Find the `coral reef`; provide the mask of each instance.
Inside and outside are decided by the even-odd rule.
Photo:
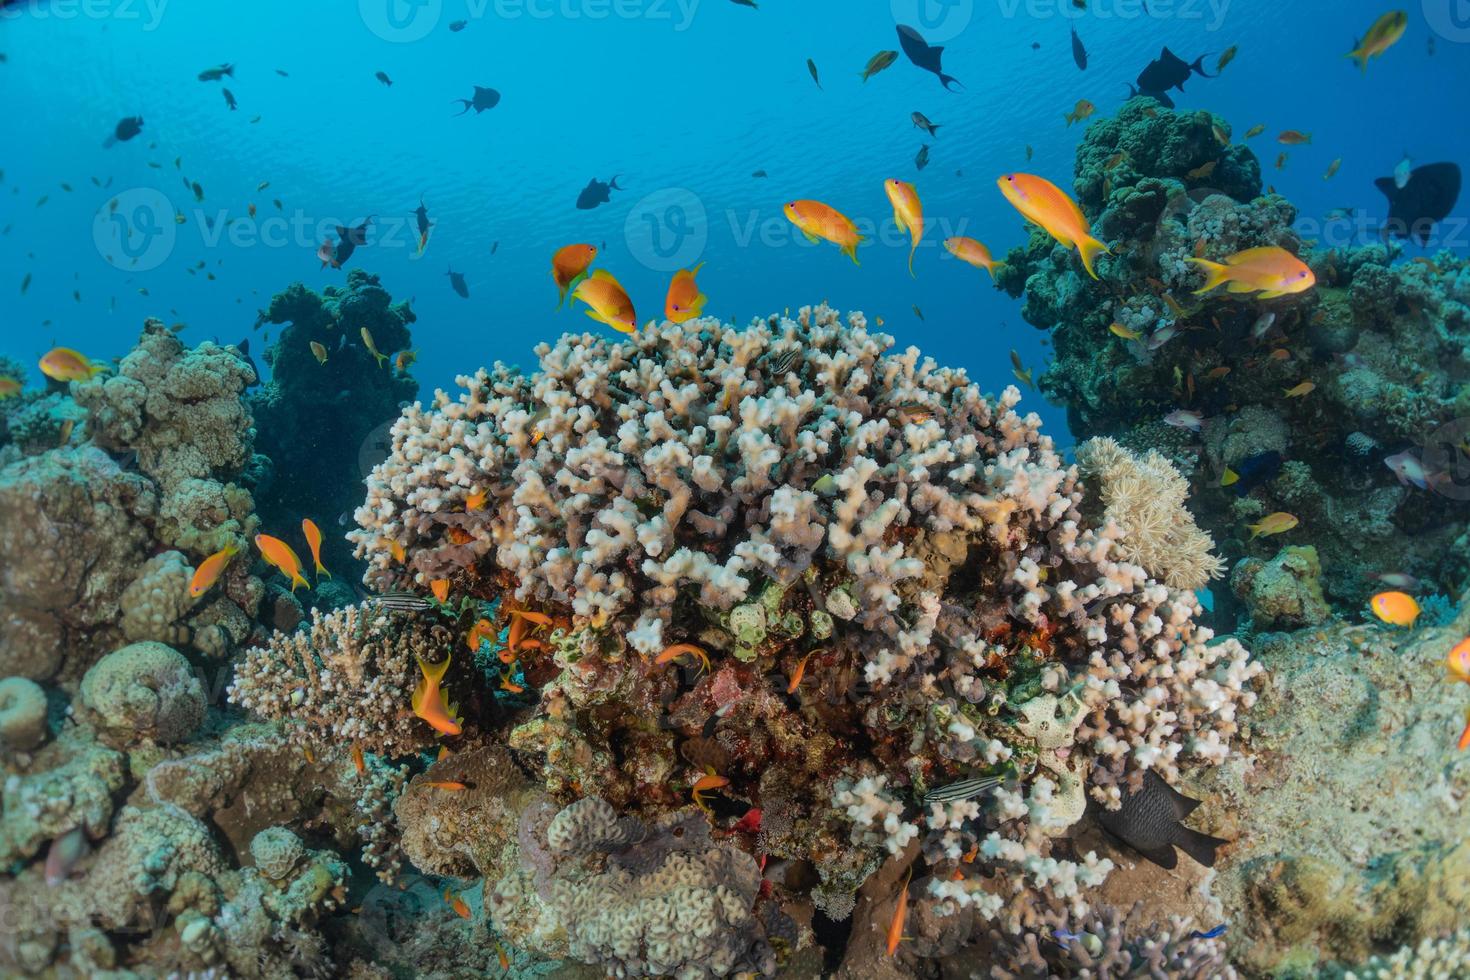
[[[1459,542],[1466,528],[1454,473],[1470,382],[1470,355],[1463,339],[1470,326],[1470,284],[1461,260],[1445,251],[1431,260],[1397,263],[1400,245],[1334,246],[1345,230],[1328,224],[1315,247],[1295,230],[1296,209],[1278,194],[1262,192],[1259,163],[1226,122],[1202,111],[1175,113],[1143,97],[1089,126],[1076,155],[1076,199],[1114,255],[1101,258],[1097,283],[1080,273],[1070,252],[1039,231],[1009,255],[997,279],[1014,296],[1025,295],[1023,318],[1049,333],[1057,356],[1039,382],[1047,396],[1065,407],[1077,437],[1110,436],[1138,452],[1157,450],[1173,461],[1192,483],[1191,509],[1232,566],[1245,557],[1270,559],[1276,548],[1244,534],[1245,525],[1275,511],[1292,512],[1302,523],[1287,541],[1316,547],[1326,598],[1353,607],[1376,589],[1375,575],[1398,572],[1423,579],[1428,591],[1458,592],[1470,579]],[[1196,297],[1202,279],[1189,257],[1215,260],[1264,244],[1301,254],[1316,274],[1317,287],[1298,295],[1264,301],[1224,291]],[[1182,409],[1199,415],[1199,435],[1163,424],[1163,419]],[[1411,478],[1400,480],[1391,466],[1405,450]],[[1143,336],[1133,341],[1109,329],[1114,324]],[[1305,381],[1312,385],[1305,395],[1289,396]]]
[[[74,684],[98,658],[128,642],[153,640],[223,658],[248,637],[264,589],[245,560],[232,564],[213,591],[196,599],[186,593],[193,565],[229,545],[243,550],[255,528],[249,491],[235,482],[250,460],[251,421],[240,398],[254,371],[233,351],[207,343],[190,351],[158,320],[147,321],[137,347],[120,362],[117,373],[70,385],[75,402],[58,393],[47,417],[64,417],[67,437],[36,455],[15,457],[0,469],[0,551],[28,559],[10,564],[0,588],[0,672],[42,680],[58,677]],[[83,427],[71,424],[72,414],[85,420]]]
[[[552,852],[551,819],[560,809],[606,825],[591,872],[606,874],[605,850],[638,849],[623,828],[705,827],[687,804],[709,807],[717,829],[758,834],[758,853],[810,871],[777,888],[790,904],[846,918],[859,888],[887,858],[920,844],[933,874],[916,900],[916,913],[1017,927],[1014,914],[1039,892],[1086,916],[1085,888],[1103,881],[1112,863],[1053,844],[1084,813],[1088,797],[1110,807],[1151,768],[1173,783],[1183,767],[1224,761],[1258,669],[1239,645],[1195,624],[1196,597],[1167,584],[1214,571],[1200,532],[1172,565],[1130,541],[1122,516],[1095,527],[1076,470],[1067,468],[1012,389],[992,404],[963,376],[869,331],[863,318],[818,307],[736,328],[709,318],[651,328],[626,341],[574,334],[537,348],[541,370],[529,376],[500,365],[461,379],[465,394],[409,407],[392,429],[392,454],[374,471],[353,538],[375,589],[429,591],[494,612],[489,632],[468,637],[483,659],[445,682],[458,700],[497,706],[481,727],[533,766],[545,824],[455,821],[400,800],[406,842],[420,840],[427,820],[444,871],[501,875],[495,907],[507,910],[536,890],[492,860],[514,841],[523,853]],[[541,912],[497,913],[525,935],[561,935],[575,957],[608,965],[632,955],[582,919],[594,910],[536,892]],[[986,796],[924,802],[935,788],[989,773],[1002,783]],[[1113,466],[1152,467],[1171,514],[1180,515],[1178,476],[1120,453]],[[383,715],[339,698],[319,727]],[[302,672],[272,667],[268,686],[283,706]],[[681,863],[678,876],[697,883],[702,873]],[[794,927],[777,960],[802,942]]]
[[[165,644],[149,641],[127,646],[104,657],[88,671],[81,682],[77,710],[79,717],[87,720],[105,742],[120,747],[147,740],[166,745],[185,740],[202,724],[205,712],[204,692],[188,660]]]
[[[324,564],[344,576],[349,570],[350,549],[338,533],[339,516],[349,514],[363,499],[364,454],[369,467],[382,456],[382,449],[372,446],[375,430],[386,426],[417,393],[418,383],[396,358],[381,365],[363,344],[362,331],[369,332],[378,350],[390,356],[410,348],[409,326],[417,320],[407,301],[394,303],[376,276],[355,268],[348,272],[344,287],[328,287],[319,295],[297,282],[275,296],[257,320],[256,329],[268,324],[284,325],[277,339],[264,353],[271,377],[248,398],[257,428],[256,447],[271,460],[274,476],[256,491],[257,512],[265,528],[293,529],[303,517],[311,517],[326,533],[323,545]],[[312,351],[313,341],[326,349],[326,362],[321,364]]]

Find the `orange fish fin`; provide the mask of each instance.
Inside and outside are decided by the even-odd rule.
[[[1088,235],[1083,235],[1077,240],[1076,245],[1082,262],[1089,275],[1095,280],[1099,278],[1094,269],[1094,265],[1097,255],[1101,253],[1112,254],[1104,243]]]
[[[1194,291],[1196,295],[1208,292],[1225,282],[1229,279],[1230,271],[1228,267],[1222,264],[1195,257],[1187,257],[1185,261],[1197,265],[1206,272],[1206,282],[1201,288]]]

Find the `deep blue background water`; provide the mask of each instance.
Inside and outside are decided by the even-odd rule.
[[[1138,0],[1093,0],[1080,12],[1066,0],[762,0],[758,11],[724,0],[485,0],[254,2],[99,0],[95,3],[31,3],[0,18],[0,83],[6,96],[0,210],[4,327],[0,350],[31,364],[54,343],[107,359],[126,352],[147,315],[188,322],[185,340],[250,338],[257,308],[295,279],[317,289],[344,281],[346,272],[321,268],[314,254],[326,227],[378,214],[375,242],[350,263],[377,273],[396,298],[413,297],[424,393],[497,358],[526,365],[533,342],[595,326],[578,312],[557,314],[548,263],[556,246],[580,240],[607,245],[601,261],[632,293],[641,322],[661,313],[670,270],[702,260],[709,312],[736,321],[822,299],[884,318],[887,331],[997,390],[1011,381],[1008,348],[1039,367],[1043,335],[1020,320],[1018,304],[940,248],[946,234],[973,234],[1000,256],[1025,233],[993,183],[1003,171],[1026,168],[1068,186],[1081,126],[1066,127],[1062,115],[1081,97],[1110,115],[1139,71],[1166,43],[1188,60],[1238,44],[1239,55],[1218,80],[1191,79],[1179,107],[1212,109],[1241,133],[1258,122],[1266,178],[1313,218],[1343,205],[1381,215],[1383,199],[1371,184],[1408,152],[1418,161],[1470,161],[1463,97],[1470,88],[1470,23],[1452,19],[1455,0],[1412,2],[1405,39],[1363,74],[1342,55],[1386,6],[1377,3],[1154,0],[1146,17]],[[809,246],[785,223],[780,206],[791,197],[818,197],[858,219],[892,222],[881,181],[889,175],[916,181],[931,225],[910,280],[902,234],[862,249],[859,269],[829,245]],[[966,86],[953,94],[904,59],[864,84],[858,74],[871,54],[896,45],[899,20],[946,44],[945,68]],[[147,226],[153,207],[166,210],[154,236],[137,227],[141,272],[106,243],[117,227],[104,217],[114,196],[126,221]],[[592,212],[572,206],[587,180],[619,174],[626,189]],[[407,222],[422,193],[438,226],[421,258]],[[476,83],[501,91],[501,104],[483,115],[452,115]],[[1315,134],[1278,173],[1274,134],[1287,127]],[[107,150],[100,145],[122,115],[143,115],[143,136]],[[199,70],[233,61],[234,113]],[[1074,67],[1068,38],[1074,24],[1092,56],[1086,72]],[[944,127],[932,141],[909,122],[916,109]],[[1064,442],[1063,413],[1027,397]],[[466,273],[470,299],[451,293],[447,267]],[[919,174],[913,160],[922,142],[932,143],[930,166]],[[206,200],[197,204],[180,177],[201,183]],[[806,58],[820,67],[822,91],[807,76]],[[1321,175],[1337,156],[1342,170],[1329,182]]]

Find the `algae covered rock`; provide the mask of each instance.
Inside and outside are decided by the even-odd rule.
[[[1254,557],[1241,561],[1232,572],[1231,584],[1236,594],[1245,604],[1257,629],[1291,629],[1323,623],[1332,613],[1323,595],[1320,579],[1321,571],[1316,548],[1308,546],[1287,546],[1268,562]]]
[[[14,752],[29,751],[42,743],[46,737],[48,705],[44,689],[29,679],[20,677],[7,677],[0,681],[0,747]]]
[[[205,701],[202,687],[189,661],[172,648],[157,642],[147,641],[127,646],[101,659],[82,679],[79,710],[106,740],[124,746],[147,740],[166,745],[185,740],[196,731],[204,717]]]

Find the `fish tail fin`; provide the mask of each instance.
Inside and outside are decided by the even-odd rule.
[[[1196,295],[1206,293],[1227,281],[1229,277],[1229,268],[1223,264],[1213,262],[1201,258],[1191,257],[1185,260],[1204,269],[1207,277],[1206,282],[1201,288],[1194,291]]]
[[[446,673],[452,660],[452,653],[448,653],[442,662],[431,664],[416,656],[420,668],[424,678],[429,684],[438,684]]]
[[[373,355],[375,358],[379,368],[382,368],[388,359],[387,356],[373,351]]]
[[[324,575],[329,579],[333,578],[330,572],[322,565],[320,561],[316,561],[316,571],[318,576]]]
[[[556,310],[560,310],[565,303],[568,293],[568,289],[560,286],[558,287],[559,293],[558,302],[556,306]]]
[[[1087,272],[1095,280],[1099,278],[1094,269],[1094,265],[1097,255],[1101,253],[1112,254],[1105,244],[1092,236],[1083,234],[1076,242],[1080,257]]]
[[[917,241],[911,247],[910,254],[908,258],[908,270],[911,278],[916,278],[913,266],[914,255],[917,247]]]
[[[850,258],[851,258],[855,265],[861,265],[857,255],[857,248],[862,239],[860,235],[855,241],[849,244],[842,246],[841,251]]]
[[[1213,867],[1216,859],[1216,849],[1229,841],[1202,833],[1181,825],[1174,841],[1176,845],[1197,862],[1205,867]]]
[[[1202,55],[1193,62],[1190,66],[1191,70],[1205,78],[1213,78],[1218,76],[1209,74],[1203,70],[1203,65],[1206,55]]]
[[[947,91],[952,91],[949,86],[952,84],[958,85],[962,88],[965,86],[952,76],[939,72],[938,76],[943,86]]]
[[[457,116],[466,114],[469,110],[472,104],[470,100],[457,99],[455,100],[451,100],[452,103],[460,103],[464,108],[459,113],[453,114]]]
[[[996,270],[1005,267],[1006,263],[999,261],[995,261],[982,267],[991,275],[993,281],[996,277]]]
[[[291,574],[291,591],[294,592],[298,586],[306,587],[310,592],[311,586],[298,569]]]
[[[617,181],[620,174],[615,174],[608,182],[610,188],[613,189],[620,190],[624,189]]]

